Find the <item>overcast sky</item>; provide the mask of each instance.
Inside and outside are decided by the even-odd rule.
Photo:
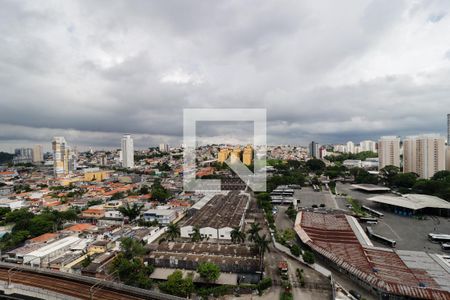
[[[450,112],[450,0],[419,0],[401,1],[393,0],[265,1],[261,0],[211,1],[6,1],[0,0],[0,150],[8,150],[21,145],[44,144],[48,150],[53,135],[63,135],[71,146],[100,148],[119,147],[122,133],[133,133],[136,146],[142,148],[166,142],[172,145],[182,143],[182,108],[267,108],[268,142],[272,144],[306,144],[313,139],[322,143],[345,142],[350,139],[356,142],[368,138],[375,139],[382,135],[405,135],[431,132],[444,134],[446,130],[446,114]],[[221,131],[213,126],[211,132],[220,137]],[[234,140],[230,130],[224,136]]]

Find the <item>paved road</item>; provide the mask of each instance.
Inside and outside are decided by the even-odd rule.
[[[307,208],[311,208],[313,204],[319,206],[323,204],[328,208],[336,208],[336,200],[332,197],[330,192],[324,189],[321,191],[316,192],[310,187],[304,187],[300,190],[296,190],[294,195],[294,199],[295,198],[300,200],[299,207]]]

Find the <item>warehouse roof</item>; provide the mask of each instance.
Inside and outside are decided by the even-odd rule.
[[[49,254],[62,248],[66,247],[79,241],[81,239],[75,236],[68,236],[68,237],[58,240],[41,248],[27,254],[27,255],[37,257],[44,257]]]
[[[216,195],[184,224],[184,226],[197,226],[201,228],[209,227],[214,228],[235,227],[240,226],[240,223],[246,211],[249,200],[248,194],[241,194],[237,191],[233,191],[225,195]]]
[[[294,228],[301,240],[316,252],[325,257],[347,272],[358,278],[367,284],[384,292],[391,294],[423,299],[450,299],[450,294],[446,280],[450,273],[429,254],[422,252],[398,252],[390,249],[365,245],[359,241],[349,221],[348,217],[342,214],[321,214],[309,212],[302,212],[297,215]]]
[[[369,198],[368,200],[379,203],[395,206],[407,208],[413,210],[418,210],[426,208],[435,208],[450,209],[450,203],[438,197],[434,196],[419,194],[408,194],[401,196],[381,195]]]
[[[390,188],[382,186],[380,186],[372,184],[352,184],[351,186],[356,189],[362,190],[368,192],[385,192],[390,191]]]

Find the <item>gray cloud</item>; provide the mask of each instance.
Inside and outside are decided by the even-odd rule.
[[[227,108],[267,108],[269,143],[289,143],[304,144],[313,139],[322,142],[339,142],[377,137],[383,134],[404,135],[425,132],[445,132],[445,118],[450,102],[450,61],[448,57],[450,42],[446,37],[450,26],[448,1],[372,1],[303,1],[229,1],[220,3],[208,1],[80,1],[65,1],[63,6],[50,1],[30,2],[3,1],[0,15],[0,148],[10,149],[10,145],[49,143],[54,134],[64,135],[69,142],[83,147],[117,147],[121,134],[127,132],[134,133],[138,147],[147,147],[161,142],[182,143],[182,108],[222,107]],[[204,135],[231,137],[231,132],[212,126]]]

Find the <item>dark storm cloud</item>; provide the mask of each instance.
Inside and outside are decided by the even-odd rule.
[[[304,143],[312,139],[322,142],[342,142],[377,137],[384,134],[402,135],[426,132],[444,132],[446,115],[450,102],[450,62],[449,58],[450,41],[446,37],[450,26],[448,1],[355,1],[224,1],[64,1],[2,1],[0,13],[0,145],[27,143],[49,143],[53,135],[64,135],[71,144],[99,147],[117,147],[122,133],[134,133],[137,147],[144,147],[162,142],[181,143],[183,108],[266,108],[268,120],[268,143]],[[204,136],[222,136],[231,139],[232,133],[224,127],[213,126],[201,129]],[[237,129],[235,135],[243,135],[242,129]]]

